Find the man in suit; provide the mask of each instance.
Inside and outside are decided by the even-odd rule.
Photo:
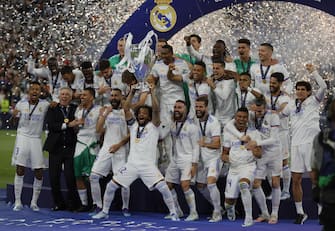
[[[49,107],[46,118],[46,122],[48,127],[49,133],[44,145],[44,150],[49,151],[49,175],[53,198],[54,200],[54,206],[52,209],[55,211],[68,209],[69,210],[75,210],[79,204],[79,198],[76,187],[76,183],[74,173],[74,168],[73,159],[76,142],[76,133],[72,122],[74,119],[74,114],[77,107],[69,102],[72,100],[72,91],[69,87],[60,88],[59,99],[59,103],[54,107]],[[64,173],[68,192],[67,197],[67,201],[65,201],[61,192],[60,180],[62,169],[62,165],[64,165]]]

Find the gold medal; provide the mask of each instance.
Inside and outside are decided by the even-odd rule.
[[[69,121],[69,119],[68,118],[64,118],[64,123],[68,123]]]
[[[266,79],[263,79],[262,81],[265,85],[267,83]]]
[[[139,143],[140,142],[140,138],[135,138],[135,143]]]

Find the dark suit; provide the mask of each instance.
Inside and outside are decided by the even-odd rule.
[[[46,121],[49,132],[43,148],[49,152],[49,174],[53,197],[55,206],[61,209],[65,209],[66,207],[71,210],[77,208],[80,202],[76,187],[76,182],[74,174],[73,159],[76,142],[76,133],[74,129],[67,126],[64,130],[62,128],[66,115],[70,122],[74,119],[74,114],[76,109],[76,105],[70,105],[66,108],[63,108],[58,104],[55,108],[49,107],[46,117]],[[64,165],[64,172],[68,193],[68,201],[65,201],[61,192],[60,180],[63,163]]]

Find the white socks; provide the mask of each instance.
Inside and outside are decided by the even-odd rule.
[[[278,188],[272,188],[272,211],[271,215],[274,216],[278,217],[278,212],[280,203],[280,199],[281,193],[280,187]]]
[[[241,182],[239,185],[241,193],[241,196],[245,212],[245,218],[247,219],[251,219],[252,221],[252,200],[250,191],[249,186],[249,184],[245,182]],[[264,197],[264,202],[265,200],[265,195]],[[264,196],[264,193],[263,194]]]
[[[87,189],[78,189],[78,193],[82,204],[83,206],[87,206],[88,204]]]
[[[193,191],[190,187],[188,190],[184,192],[185,198],[190,210],[190,214],[195,213],[197,213],[196,209],[195,196]]]
[[[286,166],[283,166],[282,170],[283,182],[283,190],[281,191],[289,193],[291,180],[291,172],[288,165],[284,165]]]
[[[304,214],[303,205],[302,207],[302,202],[295,202],[296,210],[297,214]]]
[[[165,181],[159,181],[155,186],[155,187],[162,195],[163,199],[169,210],[170,214],[176,214],[176,209],[174,204],[174,200],[172,194]]]
[[[42,180],[38,180],[35,176],[33,186],[33,194],[31,202],[31,205],[37,205],[37,201],[39,197],[42,187],[43,179]]]
[[[114,198],[115,192],[119,187],[119,186],[112,180],[107,184],[105,194],[104,192],[103,207],[103,212],[107,214],[108,214],[110,207],[111,204]]]
[[[102,208],[102,205],[101,190],[99,181],[101,177],[98,174],[92,173],[91,172],[90,179],[91,192],[92,196],[93,204],[97,205],[97,207]]]
[[[24,176],[20,176],[16,174],[15,173],[14,184],[14,188],[15,200],[15,204],[22,204],[21,199],[22,190],[23,186],[23,180]]]
[[[124,188],[122,186],[121,190],[121,194],[123,205],[122,204],[122,209],[129,209],[129,205],[130,193],[130,189]]]
[[[207,186],[210,193],[210,195],[212,202],[213,202],[214,212],[221,212],[221,202],[220,193],[217,187],[216,183],[212,184],[208,184]]]
[[[269,214],[266,203],[266,199],[263,191],[261,187],[257,187],[259,188],[254,188],[253,190],[253,194],[257,203],[260,208],[261,211],[263,215],[269,215]],[[246,182],[245,184],[247,184]],[[242,191],[241,192],[242,194]]]

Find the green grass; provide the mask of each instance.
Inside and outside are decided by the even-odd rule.
[[[15,130],[0,130],[0,188],[6,188],[6,184],[8,183],[12,183],[14,180],[15,171],[15,167],[11,165],[11,161],[12,153],[14,147],[16,132]]]

